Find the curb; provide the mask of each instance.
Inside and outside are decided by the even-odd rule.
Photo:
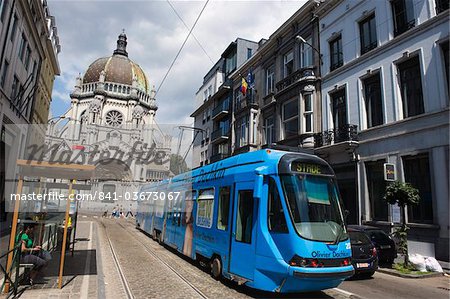
[[[428,274],[421,275],[413,274],[407,274],[401,273],[392,269],[380,268],[376,271],[378,272],[386,274],[404,278],[415,279],[423,279],[428,278],[439,277],[444,275],[444,273],[436,272],[435,272]]]

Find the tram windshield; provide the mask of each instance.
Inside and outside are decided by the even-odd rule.
[[[335,181],[331,178],[322,176],[304,175],[285,175],[281,176],[281,180],[284,194],[287,201],[293,223],[296,230],[301,237],[315,241],[332,242],[336,243],[347,238],[347,236]]]

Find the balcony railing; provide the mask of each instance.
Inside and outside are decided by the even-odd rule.
[[[221,116],[227,115],[229,112],[229,101],[225,101],[213,109],[212,116],[213,120]]]
[[[226,158],[229,157],[229,154],[221,153],[217,153],[219,154],[215,154],[210,157],[210,162],[213,163]]]
[[[314,143],[316,148],[318,147],[335,144],[337,143],[349,141],[357,141],[357,125],[347,124],[345,126],[330,130],[319,133],[314,134]]]
[[[277,83],[276,86],[277,92],[279,92],[285,89],[291,85],[297,82],[308,79],[315,79],[316,77],[314,71],[314,67],[306,67],[308,68],[303,68],[296,71],[287,77]]]
[[[238,112],[248,107],[252,107],[256,108],[258,107],[258,103],[257,102],[256,97],[251,94],[250,94],[245,97],[240,99],[241,100],[237,101],[235,106],[234,109],[235,112]]]
[[[218,141],[227,140],[228,138],[229,129],[225,128],[220,128],[212,132],[211,137],[211,139],[213,143]]]

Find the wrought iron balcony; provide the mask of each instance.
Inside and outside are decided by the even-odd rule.
[[[228,137],[229,129],[224,128],[220,128],[212,132],[211,137],[212,142],[214,143],[225,140],[228,140]]]
[[[233,111],[238,112],[246,108],[252,107],[254,108],[258,108],[258,104],[255,96],[250,93],[245,97],[240,99],[240,101],[236,101],[236,104]]]
[[[298,82],[301,81],[309,79],[316,79],[315,73],[314,71],[315,67],[308,67],[297,70],[293,73],[287,77],[277,83],[276,82],[276,86],[277,92],[280,92],[293,84]]]
[[[210,162],[213,163],[226,158],[229,157],[229,154],[221,153],[217,153],[219,154],[215,154],[210,157]]]
[[[223,102],[213,109],[212,116],[213,120],[222,116],[228,115],[229,113],[229,102],[228,100]]]
[[[314,134],[314,143],[316,148],[318,147],[335,144],[342,142],[351,141],[358,141],[357,134],[357,125],[347,124],[345,126],[330,130],[319,133]]]

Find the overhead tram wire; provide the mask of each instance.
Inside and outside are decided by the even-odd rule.
[[[205,49],[197,38],[194,34],[193,32],[192,35],[192,36],[203,51],[205,54],[214,65],[214,62],[212,58],[210,56],[206,51]],[[167,2],[170,6],[174,12],[188,30],[189,30],[189,28],[183,19],[179,14],[175,8],[169,0],[167,0]]]
[[[197,18],[195,22],[191,28],[183,43],[175,57],[170,66],[164,77],[156,92],[155,95],[156,96],[163,85],[174,64],[179,56],[187,41],[192,32],[200,18],[202,14],[210,0],[207,0],[204,5]]]

